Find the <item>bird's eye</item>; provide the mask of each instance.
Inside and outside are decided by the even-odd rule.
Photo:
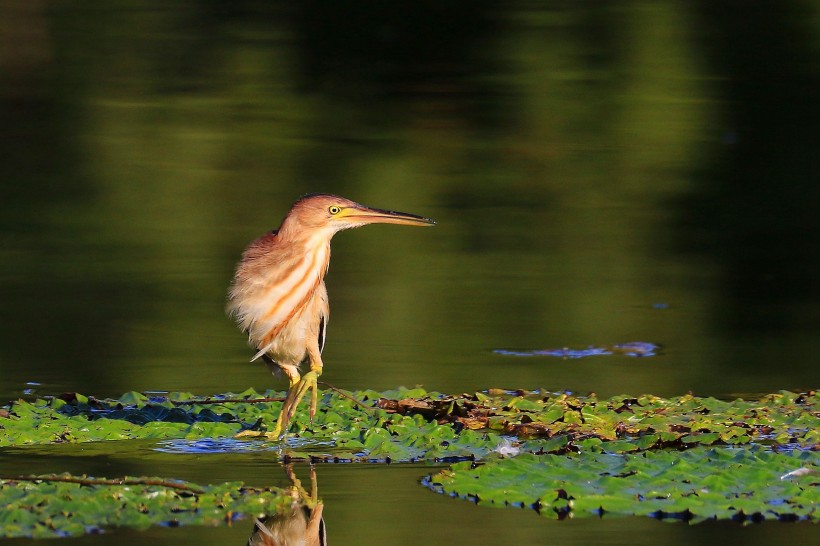
[[[342,209],[338,206],[337,206],[333,205],[335,206],[330,206],[328,210],[331,215],[335,215],[339,213],[341,210]]]

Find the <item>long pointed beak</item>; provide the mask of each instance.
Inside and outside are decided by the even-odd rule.
[[[378,209],[361,206],[345,208],[341,217],[357,223],[365,224],[376,223],[386,223],[416,226],[427,226],[436,224],[434,220],[417,215],[408,213]]]

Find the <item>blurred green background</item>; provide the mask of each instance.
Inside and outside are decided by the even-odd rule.
[[[328,284],[332,309],[323,379],[340,387],[385,389],[405,385],[458,393],[491,387],[569,389],[577,392],[732,395],[818,387],[817,81],[820,20],[816,1],[678,1],[440,2],[94,1],[0,0],[0,398],[75,391],[102,397],[133,390],[183,390],[203,394],[286,387],[250,358],[253,352],[222,309],[234,265],[246,243],[277,225],[292,202],[305,192],[333,192],[369,205],[433,216],[439,225],[423,231],[381,225],[339,235],[334,241]],[[419,527],[453,543],[614,543],[627,535],[632,543],[701,543],[798,541],[805,527],[669,526],[642,520],[547,525],[532,513],[488,510],[434,495],[411,483],[424,469],[359,467],[318,469],[333,543],[416,543]],[[60,452],[0,454],[5,469],[169,475],[202,481],[233,478],[266,485],[284,479],[275,461],[156,455],[151,447],[123,454],[73,455]],[[657,357],[604,356],[577,360],[501,356],[492,350],[601,346],[634,340],[662,344]],[[233,529],[119,533],[123,544],[197,536],[200,544],[242,543],[251,526]]]
[[[332,309],[324,379],[345,388],[412,386],[455,392],[491,387],[569,389],[574,391],[727,394],[816,387],[817,380],[817,4],[809,2],[552,2],[270,2],[184,1],[50,2],[3,2],[0,20],[0,226],[0,395],[15,396],[31,381],[41,383],[40,392],[74,390],[102,396],[143,389],[206,392],[285,386],[249,359],[253,352],[223,312],[227,283],[244,244],[277,225],[291,203],[306,191],[332,192],[374,206],[413,212],[438,219],[435,229],[417,230],[379,226],[337,236],[328,283]],[[601,357],[576,361],[503,357],[491,350],[598,346],[629,341],[659,342],[664,353],[656,358]]]

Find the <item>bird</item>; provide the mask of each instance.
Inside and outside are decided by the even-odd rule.
[[[270,439],[278,439],[287,431],[290,420],[307,392],[311,392],[309,415],[312,422],[317,408],[317,383],[323,368],[322,356],[329,317],[329,301],[324,279],[329,267],[331,238],[339,231],[371,224],[384,223],[414,226],[432,226],[436,221],[418,215],[368,207],[337,195],[319,193],[304,195],[293,204],[277,229],[261,236],[248,245],[237,264],[228,294],[227,312],[247,334],[249,343],[257,351],[251,360],[263,359],[272,373],[280,371],[288,378],[289,386],[275,427],[270,432],[243,431],[242,436],[264,436]],[[309,371],[301,375],[299,368],[302,363],[309,363]]]

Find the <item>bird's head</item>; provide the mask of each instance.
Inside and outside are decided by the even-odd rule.
[[[412,214],[372,208],[360,204],[344,198],[328,194],[312,194],[303,197],[292,206],[283,223],[280,232],[292,230],[299,231],[310,230],[316,232],[323,232],[329,237],[338,231],[376,223],[387,223],[416,226],[426,226],[436,224],[433,220]]]

